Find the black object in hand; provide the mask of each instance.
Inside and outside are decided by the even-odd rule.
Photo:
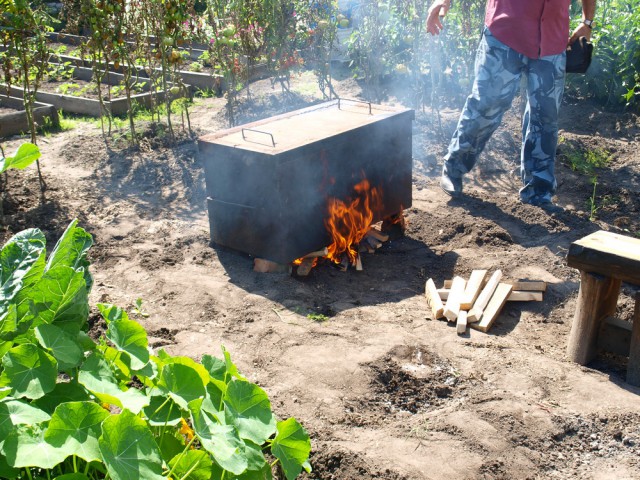
[[[593,44],[587,41],[586,37],[580,37],[567,47],[566,56],[566,73],[585,73],[590,65],[593,51]]]

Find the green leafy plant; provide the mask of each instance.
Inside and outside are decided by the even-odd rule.
[[[80,85],[74,82],[66,82],[64,83],[59,85],[57,89],[61,94],[66,95],[79,95],[79,93],[82,88]]]
[[[309,319],[318,322],[324,322],[330,319],[328,316],[324,314],[312,312],[310,312],[305,316]]]
[[[47,76],[48,80],[52,82],[68,80],[72,78],[75,68],[70,61],[66,61],[61,63],[49,62],[47,70]]]
[[[29,143],[23,143],[18,149],[14,155],[6,157],[4,155],[4,150],[0,149],[0,175],[11,169],[23,170],[39,159],[41,154],[39,149],[36,145]],[[3,177],[0,176],[0,219],[2,219],[2,223],[4,223],[4,203],[6,191],[6,185],[3,185]]]
[[[574,145],[567,145],[563,150],[561,157],[572,170],[584,175],[587,175],[592,177],[596,176],[596,169],[606,167],[611,162],[612,158],[611,154],[607,150],[602,148],[590,149],[585,151]],[[565,140],[561,138],[560,144],[566,144]]]
[[[98,309],[107,324],[107,330],[97,341],[87,336],[89,308],[88,297],[93,282],[87,257],[93,238],[73,221],[47,257],[45,236],[37,228],[24,231],[11,238],[0,252],[0,478],[13,479],[54,478],[72,480],[103,479],[121,480],[130,479],[271,479],[277,465],[290,480],[309,467],[310,439],[302,426],[293,417],[279,422],[273,414],[267,393],[241,375],[224,347],[220,358],[205,354],[200,361],[150,350],[145,329],[115,305],[99,304]],[[275,460],[269,464],[264,453],[269,452]]]
[[[4,157],[0,158],[0,174],[1,174],[10,169],[24,169],[40,158],[40,150],[36,145],[29,143],[25,143],[21,145],[13,156]]]
[[[203,71],[204,68],[202,64],[198,62],[194,62],[189,66],[189,70],[193,72],[199,73]]]
[[[212,65],[211,60],[211,56],[209,52],[205,50],[200,54],[198,58],[198,62],[202,65],[207,67],[211,67]]]

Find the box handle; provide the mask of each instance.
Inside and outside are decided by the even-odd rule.
[[[350,99],[343,99],[350,102],[361,103],[367,104],[369,107],[369,115],[372,115],[372,103],[370,102],[360,100]],[[338,98],[338,109],[340,109],[341,105],[341,98]]]
[[[241,131],[242,135],[242,139],[246,141],[247,139],[245,135],[245,131],[247,131],[261,134],[268,135],[271,137],[272,145],[274,147],[276,146],[274,138],[272,134],[271,133],[253,129],[244,128],[243,127]]]

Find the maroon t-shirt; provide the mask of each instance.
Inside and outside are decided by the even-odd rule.
[[[535,58],[562,53],[566,48],[569,35],[569,9],[571,0],[488,0],[485,19],[485,24],[496,38],[518,52],[530,58]]]

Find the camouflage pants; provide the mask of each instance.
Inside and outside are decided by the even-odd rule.
[[[519,88],[522,74],[526,76],[527,103],[522,122],[521,175],[523,186],[519,196],[524,203],[538,204],[550,200],[557,186],[554,171],[555,155],[558,137],[558,114],[564,87],[565,71],[565,53],[535,59],[531,59],[517,52],[498,41],[486,27],[476,55],[475,80],[472,91],[467,100],[445,157],[444,172],[453,178],[460,178],[472,169],[489,138],[499,125],[505,111],[509,109]]]

